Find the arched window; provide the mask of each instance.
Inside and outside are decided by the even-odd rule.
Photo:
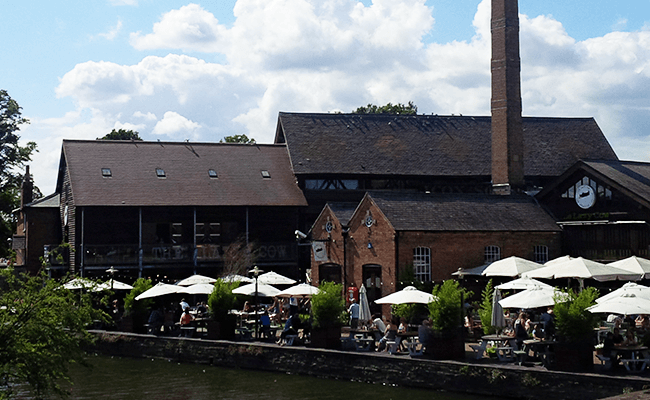
[[[486,246],[484,256],[485,254],[485,263],[491,263],[495,261],[497,261],[501,259],[500,247],[498,246]]]
[[[431,252],[430,248],[424,247],[416,247],[413,251],[413,264],[414,268],[415,278],[423,282],[427,282],[431,281]]]

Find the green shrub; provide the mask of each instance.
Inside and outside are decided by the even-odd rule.
[[[222,320],[234,306],[237,296],[231,292],[239,286],[239,282],[227,282],[222,279],[218,279],[214,284],[214,288],[212,292],[209,296],[207,302],[210,312],[211,317],[216,320]]]
[[[322,282],[319,287],[320,292],[312,296],[312,312],[314,323],[314,327],[324,327],[339,326],[343,324],[342,316],[345,315],[345,302],[343,298],[342,291],[343,285],[331,282]]]
[[[571,290],[568,293],[570,301],[560,302],[560,294],[556,294],[556,304],[554,307],[556,330],[559,338],[571,342],[590,340],[593,335],[593,329],[597,326],[598,320],[596,316],[585,309],[595,304],[595,300],[599,295],[598,291],[594,288],[587,288],[578,293]]]
[[[135,298],[152,287],[152,282],[150,279],[140,278],[135,281],[133,288],[127,295],[124,300],[124,306],[125,314],[130,315],[146,315],[148,311],[154,304],[154,300],[150,298],[135,301]]]
[[[479,316],[481,321],[482,327],[484,334],[492,334],[496,332],[496,329],[491,325],[492,321],[493,301],[494,292],[492,279],[490,279],[482,292],[482,299],[480,307],[478,311]]]
[[[463,305],[464,299],[468,298],[472,293],[461,287],[457,281],[453,280],[445,280],[442,285],[436,285],[433,290],[433,294],[434,298],[433,302],[429,303],[429,309],[432,322],[432,326],[434,330],[443,331],[449,331],[457,328],[462,325],[463,311]]]

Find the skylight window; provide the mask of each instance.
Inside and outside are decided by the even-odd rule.
[[[161,178],[165,178],[166,177],[166,173],[165,173],[164,169],[160,168],[156,168],[156,173],[157,177]]]
[[[262,177],[266,179],[270,179],[271,178],[270,174],[268,170],[262,170],[261,173]]]
[[[110,168],[102,168],[101,170],[103,178],[104,177],[112,177],[112,173]]]
[[[209,177],[212,178],[218,178],[218,176],[216,170],[212,169],[209,169],[208,172]]]

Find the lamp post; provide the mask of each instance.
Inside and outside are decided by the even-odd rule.
[[[111,274],[111,292],[113,289],[114,275],[118,270],[111,266],[110,268],[105,271]]]
[[[260,272],[264,272],[261,270],[256,266],[254,266],[254,268],[248,272],[253,274],[255,281],[255,335],[256,339],[259,339],[258,326],[258,318],[259,320],[258,308],[259,304],[258,299],[258,279]]]

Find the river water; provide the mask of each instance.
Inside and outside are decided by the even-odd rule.
[[[365,399],[378,400],[398,399],[403,400],[496,400],[496,397],[485,397],[364,383],[322,379],[296,375],[225,368],[192,364],[181,364],[164,360],[117,358],[101,356],[90,356],[89,361],[93,366],[92,370],[76,365],[70,371],[74,382],[70,399],[118,399],[123,400],[134,399],[157,399],[202,400],[221,399],[244,400],[248,399],[263,400],[302,400],[306,399],[323,400]]]

